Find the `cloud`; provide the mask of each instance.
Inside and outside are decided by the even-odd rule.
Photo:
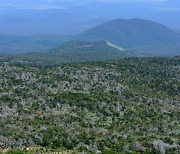
[[[32,10],[43,10],[56,9],[65,9],[65,8],[61,6],[57,6],[45,5],[38,5],[40,6],[36,6],[22,7],[18,6],[20,7],[16,7],[16,9],[26,9],[29,10],[27,9]]]
[[[25,0],[1,0],[0,5],[0,10],[13,9],[24,9],[39,10],[56,9],[66,9],[61,6],[61,2],[69,2],[73,4],[78,4],[95,2],[110,3],[147,3],[158,4],[160,3],[170,1],[168,0]],[[56,2],[58,3],[53,3]]]
[[[93,2],[103,2],[108,3],[106,2],[111,3],[122,3],[137,2],[144,2],[153,3],[157,3],[169,1],[170,0],[66,0],[67,1],[76,3],[79,2],[86,2],[84,3]],[[65,0],[48,0],[46,0],[49,2],[55,2],[60,1],[58,2],[63,1]]]
[[[65,8],[59,5],[48,5],[50,4],[44,5],[36,5],[38,4],[30,5],[26,5],[28,4],[24,5],[11,3],[2,3],[4,4],[0,4],[0,12],[1,10],[14,9],[22,9],[37,10],[41,10],[56,9],[65,9]]]
[[[172,7],[173,8],[170,7],[166,7],[168,8],[155,8],[151,10],[154,11],[158,11],[171,12],[180,12],[180,8],[176,8]]]

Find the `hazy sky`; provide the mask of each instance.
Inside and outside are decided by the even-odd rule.
[[[180,11],[180,0],[0,0],[0,9],[1,11],[9,9],[40,9],[38,10],[47,9],[66,9],[70,7],[81,5],[86,5],[92,3],[100,3],[104,4],[107,3],[121,5],[122,3],[138,5],[146,5],[144,4],[151,6],[153,10],[154,9],[161,11]]]
[[[34,9],[38,10],[57,9],[67,9],[72,7],[83,6],[93,3],[101,3],[102,5],[107,3],[112,4],[120,5],[125,4],[133,4],[138,6],[139,5],[146,5],[146,7],[149,6],[149,10],[152,11],[160,11],[176,12],[180,12],[180,0],[0,0],[0,11],[1,11],[9,9],[29,9],[33,10]],[[93,6],[96,7],[96,6],[97,5]]]
[[[142,4],[146,3],[152,5],[150,4],[159,5],[166,5],[167,8],[169,4],[170,5],[169,7],[173,5],[175,7],[180,7],[180,1],[178,0],[0,0],[0,8],[2,8],[17,7],[18,9],[18,6],[25,7],[29,6],[30,7],[40,5],[49,5],[47,6],[62,5],[60,4],[64,5],[65,3],[70,4],[70,3],[74,5],[84,4],[89,3],[95,2],[108,3],[131,3]],[[48,9],[48,7],[45,8]],[[55,7],[54,7],[55,9],[57,8]],[[52,10],[52,7],[51,8]]]
[[[137,18],[148,19],[162,23],[173,29],[180,31],[180,0],[0,0],[0,25],[1,33],[6,34],[26,34],[39,33],[44,34],[44,32],[48,32],[48,34],[55,33],[60,33],[66,34],[67,32],[71,34],[73,33],[77,33],[102,22],[117,18]],[[93,20],[98,18],[100,21]]]

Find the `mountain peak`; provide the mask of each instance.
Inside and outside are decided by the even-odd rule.
[[[165,26],[159,23],[148,20],[135,18],[131,19],[120,19],[118,18],[102,24],[88,30],[82,33],[77,36],[77,39],[82,40],[94,41],[101,40],[108,40],[112,42],[113,43],[125,48],[129,48],[137,46],[151,45],[164,44],[178,42],[180,41],[180,35],[177,33],[171,30]]]

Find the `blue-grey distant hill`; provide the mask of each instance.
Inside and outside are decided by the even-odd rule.
[[[115,44],[124,48],[132,50],[137,51],[137,56],[148,55],[156,56],[173,55],[180,53],[179,47],[180,41],[180,33],[175,32],[167,27],[161,24],[149,20],[139,19],[117,19],[102,24],[88,30],[76,36],[76,39],[89,41],[106,40],[110,41]]]

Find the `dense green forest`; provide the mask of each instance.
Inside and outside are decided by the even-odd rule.
[[[16,153],[34,153],[38,152],[47,153],[54,152],[81,153],[79,152],[90,153],[117,154],[121,153],[128,154],[132,153],[171,154],[180,153],[180,87],[180,57],[174,58],[126,58],[118,60],[102,62],[92,62],[63,64],[47,66],[13,62],[1,62],[0,69],[0,146],[6,145],[9,154]]]

